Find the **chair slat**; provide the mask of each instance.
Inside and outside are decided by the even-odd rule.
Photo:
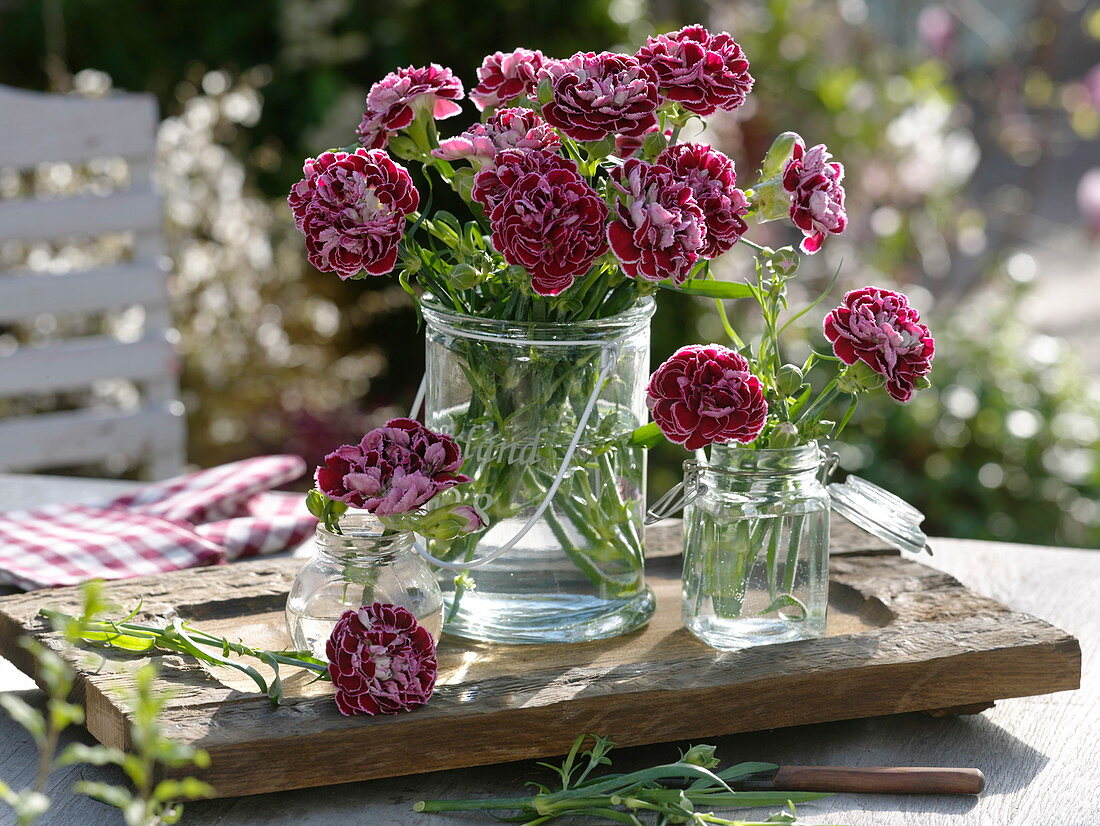
[[[88,387],[95,381],[106,379],[152,380],[177,373],[178,359],[171,344],[163,338],[151,338],[135,342],[121,342],[108,337],[90,337],[61,342],[48,346],[24,348],[0,358],[0,397],[11,397],[24,394],[71,390]]]
[[[131,305],[146,305],[167,306],[168,298],[164,272],[152,264],[133,263],[63,274],[0,274],[0,323],[18,322],[42,313],[96,313]]]
[[[159,199],[153,191],[126,191],[100,197],[90,196],[44,200],[27,200],[0,202],[0,241],[39,241],[54,240],[72,236],[96,235],[111,232],[149,232],[159,230],[161,219]]]
[[[27,168],[46,162],[81,162],[105,156],[148,156],[154,152],[157,108],[154,96],[146,94],[128,94],[98,99],[90,99],[73,96],[48,95],[0,86],[0,166]]]
[[[184,426],[183,419],[169,410],[168,406],[159,406],[130,413],[84,410],[43,414],[30,417],[0,420],[0,469],[14,471],[67,466],[104,460],[121,454],[137,461],[153,462],[161,444],[181,438]]]

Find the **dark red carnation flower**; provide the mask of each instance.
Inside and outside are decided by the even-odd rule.
[[[927,326],[921,323],[918,311],[910,306],[907,296],[889,290],[869,286],[846,293],[842,303],[828,314],[824,321],[824,333],[832,345],[835,355],[849,366],[859,360],[886,379],[886,389],[890,396],[900,402],[909,402],[919,379],[929,375],[934,354],[934,341]]]
[[[830,154],[822,143],[808,150],[800,137],[794,143],[791,158],[787,161],[782,174],[782,185],[791,198],[789,213],[791,219],[804,235],[801,248],[807,255],[819,251],[826,233],[840,234],[846,229],[845,191],[841,183],[845,171],[840,163],[830,161]]]
[[[748,443],[756,439],[765,425],[768,411],[760,380],[750,373],[748,361],[735,351],[718,345],[682,347],[653,373],[647,388],[647,401],[654,421],[669,440],[693,451],[714,443],[722,444],[732,441]]]
[[[437,675],[436,646],[431,635],[405,607],[377,602],[357,609],[345,611],[337,622],[326,644],[329,674],[336,690],[335,701],[340,712],[345,715],[391,715],[423,705],[432,695]]]
[[[440,492],[470,480],[469,476],[458,473],[463,462],[461,449],[451,436],[432,431],[419,422],[404,417],[388,420],[385,426],[370,430],[357,445],[343,445],[325,457],[325,464],[316,468],[316,486],[330,499],[383,516],[392,516],[417,510]]]
[[[462,83],[450,69],[433,63],[425,67],[408,67],[391,72],[371,87],[366,100],[366,110],[357,131],[360,145],[368,149],[385,147],[393,133],[410,125],[420,110],[427,110],[434,119],[441,120],[458,114],[462,107],[455,102],[463,97]]]
[[[498,153],[507,149],[525,149],[554,151],[560,146],[561,140],[557,132],[553,129],[534,111],[522,108],[504,108],[496,110],[484,123],[476,123],[458,136],[442,140],[438,148],[431,151],[433,156],[450,161],[469,159],[473,162],[492,162]]]
[[[704,215],[707,231],[705,245],[699,250],[702,257],[712,259],[727,251],[744,235],[748,228],[744,217],[748,209],[748,201],[743,191],[737,188],[734,162],[722,152],[702,144],[687,143],[670,146],[658,156],[657,163],[667,165],[677,178],[689,184]]]
[[[650,37],[638,53],[638,60],[652,71],[663,94],[671,100],[677,101],[686,109],[700,115],[710,115],[717,109],[732,110],[742,106],[755,81],[749,73],[749,63],[741,48],[728,33],[712,34],[702,25],[690,25],[676,32]]]
[[[616,219],[608,226],[608,241],[627,275],[656,282],[670,277],[677,286],[685,281],[706,243],[706,225],[703,213],[688,183],[676,179],[668,166],[652,165],[636,159],[630,159],[614,170],[612,180],[620,194],[616,206]]]
[[[653,128],[656,123],[655,111],[659,102],[657,89],[649,72],[633,56],[606,52],[599,54],[579,52],[566,60],[549,62],[542,70],[541,77],[549,78],[551,85],[551,99],[541,109],[547,121],[578,141],[597,141],[614,134],[640,136]]]
[[[478,71],[479,84],[470,92],[470,96],[479,110],[499,106],[524,95],[532,95],[538,84],[538,73],[547,60],[541,51],[518,48],[509,53],[496,52],[485,57]]]
[[[556,170],[564,170],[580,177],[576,163],[546,150],[532,149],[505,149],[496,154],[491,165],[485,167],[475,176],[471,197],[485,207],[486,213],[490,213],[497,203],[502,200],[512,186],[525,175],[532,173],[544,175]]]
[[[493,245],[510,264],[521,266],[530,274],[533,291],[541,295],[556,295],[569,288],[576,278],[586,273],[595,259],[606,251],[605,229],[608,213],[606,205],[599,195],[577,172],[567,168],[556,168],[546,172],[529,172],[519,177],[495,203],[489,216]],[[509,153],[500,153],[494,171],[501,169],[500,158]]]
[[[407,170],[382,151],[357,149],[354,153],[328,152],[304,161],[304,178],[292,187],[288,200],[298,229],[305,234],[309,262],[321,271],[335,272],[344,280],[365,271],[372,275],[385,275],[396,265],[399,244],[404,234],[407,216],[419,206],[419,195]]]

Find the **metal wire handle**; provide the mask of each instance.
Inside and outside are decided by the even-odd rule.
[[[696,463],[688,462],[685,466],[685,473],[684,478],[655,502],[647,512],[643,523],[648,526],[673,515],[698,499],[708,491],[708,487],[700,481],[700,468]]]

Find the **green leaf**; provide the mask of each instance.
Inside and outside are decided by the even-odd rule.
[[[193,777],[188,777],[181,780],[171,779],[162,780],[157,784],[152,793],[152,799],[158,802],[164,802],[183,799],[192,799],[213,797],[214,791],[213,787]]]
[[[2,693],[0,697],[0,706],[8,713],[11,718],[29,732],[39,745],[44,741],[46,734],[46,722],[41,713],[32,707],[19,697],[10,693]]]
[[[704,279],[690,279],[678,287],[666,282],[660,282],[659,287],[690,295],[722,299],[738,299],[755,297],[757,288],[742,282],[724,281]]]
[[[65,749],[57,759],[56,763],[58,767],[76,764],[87,764],[99,766],[110,765],[121,765],[125,757],[124,753],[116,749],[98,745],[92,746],[82,743],[72,743]]]
[[[800,616],[786,618],[792,622],[800,622],[805,620],[808,614],[808,610],[804,603],[792,595],[784,593],[777,596],[766,608],[761,610],[757,615],[763,615],[774,612],[786,607],[794,607],[799,610]]]
[[[651,422],[638,428],[632,433],[630,441],[632,445],[640,446],[646,448],[652,448],[661,442],[665,437],[659,426],[655,422]]]
[[[83,794],[119,809],[124,809],[132,803],[134,797],[129,790],[124,787],[112,785],[100,782],[82,781],[75,784],[73,788],[78,793]]]

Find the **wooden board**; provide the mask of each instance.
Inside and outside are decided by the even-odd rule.
[[[178,656],[160,656],[162,690],[172,693],[163,722],[171,735],[209,751],[213,766],[201,774],[223,796],[244,795],[561,754],[579,732],[601,733],[626,746],[920,710],[984,706],[995,700],[1078,688],[1080,680],[1080,647],[1074,638],[1045,622],[970,592],[949,576],[882,550],[867,538],[868,552],[833,557],[828,634],[825,638],[724,653],[708,649],[680,627],[677,558],[653,559],[650,580],[658,597],[658,613],[646,629],[612,640],[568,646],[480,646],[444,638],[440,648],[440,684],[431,702],[420,710],[390,718],[344,718],[334,709],[328,684],[285,678],[289,704],[278,709],[223,670],[213,674]],[[187,571],[110,585],[110,596],[128,606],[142,598],[147,616],[176,614],[207,629],[273,646],[285,643],[281,605],[301,559],[276,559]],[[145,660],[99,649],[62,652],[79,669],[78,698],[86,702],[89,731],[102,742],[122,749],[128,747],[127,674]],[[29,632],[60,652],[64,648],[35,615],[40,606],[76,607],[78,591],[68,588],[0,598],[0,653],[29,673],[33,666],[15,639]],[[654,549],[675,547],[674,526],[651,536]],[[847,528],[836,532],[842,543],[860,539]]]

